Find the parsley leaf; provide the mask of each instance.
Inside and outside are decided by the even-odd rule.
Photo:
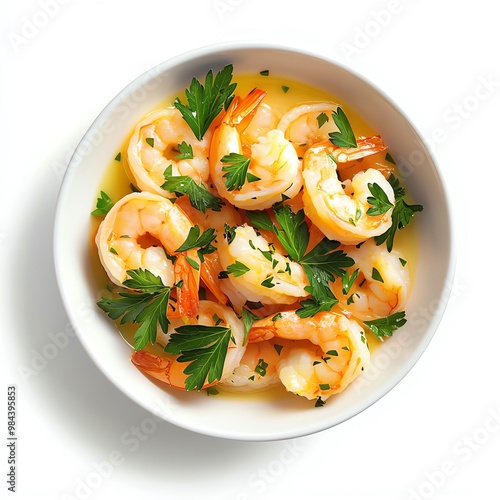
[[[394,206],[389,200],[387,195],[383,189],[376,183],[368,183],[368,188],[372,196],[367,197],[367,202],[373,206],[366,211],[367,215],[371,216],[375,216],[382,215],[388,211]]]
[[[178,97],[174,100],[174,106],[181,112],[182,116],[194,133],[198,140],[201,140],[213,121],[230,101],[237,84],[231,83],[233,66],[227,64],[221,71],[217,73],[214,80],[212,69],[208,72],[203,86],[196,78],[193,78],[189,88],[185,90],[187,105],[182,103]]]
[[[179,154],[175,156],[175,159],[193,159],[193,151],[192,146],[183,141],[182,143],[178,144],[178,148]]]
[[[332,117],[339,130],[334,132],[329,133],[329,138],[331,143],[337,146],[342,148],[357,147],[357,142],[350,124],[347,117],[342,109],[343,108],[338,107],[337,110],[332,113]]]
[[[190,362],[183,372],[188,376],[185,382],[185,387],[187,391],[196,389],[201,390],[206,383],[211,384],[219,380],[222,376],[224,363],[231,337],[231,328],[222,326],[188,325],[184,325],[176,328],[165,348],[166,352],[175,355],[179,355],[178,362]]]
[[[247,343],[248,338],[248,334],[250,330],[254,321],[261,319],[260,317],[250,311],[245,307],[243,307],[242,310],[242,318],[244,326],[244,336],[243,345],[246,345]]]
[[[191,205],[198,210],[205,213],[206,209],[210,208],[215,211],[220,211],[223,204],[222,199],[212,194],[202,183],[198,184],[190,176],[176,176],[172,175],[172,166],[170,165],[164,172],[165,183],[161,186],[164,190],[172,192],[178,195],[188,195]]]
[[[243,275],[249,271],[251,269],[244,264],[238,261],[236,261],[232,264],[230,264],[227,268],[227,274],[233,274],[235,278]]]
[[[100,191],[100,197],[97,199],[95,211],[94,209],[90,214],[97,216],[106,215],[110,211],[114,204],[110,197],[103,191]]]
[[[225,186],[229,191],[238,190],[243,186],[246,181],[251,182],[261,179],[253,175],[248,173],[248,168],[250,164],[250,159],[245,156],[238,153],[231,153],[220,158],[222,163],[226,164],[226,166],[222,167],[222,171],[226,172],[223,176],[225,179]]]
[[[215,240],[217,236],[213,227],[206,230],[200,235],[200,228],[197,224],[190,228],[188,235],[185,241],[175,252],[184,252],[198,247],[198,255],[202,263],[204,261],[203,256],[207,254],[215,252],[216,248],[211,243]]]
[[[383,340],[383,337],[388,336],[392,336],[393,331],[403,326],[407,321],[405,318],[405,311],[401,311],[393,314],[389,316],[370,321],[364,321],[364,323],[379,339]]]
[[[392,223],[390,228],[382,234],[374,238],[377,245],[381,245],[386,241],[387,249],[390,253],[393,247],[395,235],[398,230],[401,230],[409,224],[414,214],[423,210],[423,206],[418,204],[412,205],[407,204],[403,198],[405,194],[405,189],[399,185],[399,180],[392,173],[388,180],[393,188],[395,195],[395,202],[394,209],[392,213]]]
[[[306,250],[309,239],[309,233],[307,225],[304,219],[304,210],[302,209],[295,214],[289,205],[279,205],[274,208],[276,218],[282,229],[274,229],[279,240],[292,259],[297,261],[301,260]]]
[[[129,278],[122,283],[126,286],[138,291],[134,292],[122,292],[118,294],[121,298],[116,299],[108,298],[102,298],[97,304],[111,319],[116,320],[121,317],[121,324],[132,322],[140,325],[134,335],[134,350],[140,350],[150,343],[155,344],[158,323],[166,334],[168,329],[167,309],[170,296],[170,287],[164,286],[160,278],[147,270],[139,269],[128,271]]]
[[[261,229],[272,230],[276,235],[291,259],[302,265],[308,279],[310,286],[306,287],[306,291],[311,294],[311,298],[301,301],[301,307],[297,313],[302,317],[313,316],[316,312],[330,310],[338,301],[329,286],[329,281],[335,281],[336,277],[343,277],[345,269],[354,265],[354,260],[341,250],[337,250],[340,243],[325,237],[313,248],[309,252],[305,253],[309,243],[310,236],[303,209],[294,213],[289,205],[278,204],[273,207],[276,217],[277,225],[273,222],[268,212],[262,211],[247,211],[246,215],[254,226]],[[268,277],[260,285],[269,287],[274,286],[272,278]]]

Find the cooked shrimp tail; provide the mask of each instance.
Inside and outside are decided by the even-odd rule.
[[[177,281],[176,285],[178,302],[179,314],[181,318],[194,318],[198,314],[199,308],[199,285],[200,281],[199,260],[195,251],[189,251],[185,253],[178,254],[174,266],[174,272]],[[197,270],[194,266],[198,266]]]

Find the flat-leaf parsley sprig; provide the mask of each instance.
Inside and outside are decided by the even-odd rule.
[[[198,140],[201,140],[213,121],[218,115],[222,111],[223,107],[227,108],[234,95],[234,91],[237,85],[236,83],[231,83],[233,66],[227,65],[213,77],[212,69],[206,74],[204,85],[194,77],[189,87],[185,91],[187,104],[182,103],[179,98],[175,98],[174,105],[181,113],[184,119],[194,133]]]
[[[391,253],[393,246],[396,232],[405,228],[410,222],[414,214],[423,210],[423,206],[418,204],[410,205],[403,198],[405,195],[405,189],[400,184],[399,179],[395,177],[395,176],[392,172],[388,180],[394,190],[395,198],[394,208],[392,214],[392,223],[390,228],[382,234],[374,238],[377,245],[380,245],[386,242],[387,250]]]
[[[183,175],[173,175],[172,165],[169,165],[164,172],[165,181],[161,187],[165,190],[174,193],[178,196],[187,195],[192,206],[203,213],[209,208],[215,211],[221,211],[221,208],[224,203],[222,199],[211,193],[202,183],[198,183],[191,177]]]
[[[303,208],[295,214],[289,205],[280,203],[274,206],[273,210],[276,218],[276,224],[267,211],[247,211],[246,214],[253,226],[259,229],[270,230],[274,232],[292,260],[302,265],[309,282],[306,290],[312,297],[301,302],[301,308],[297,309],[297,314],[302,317],[309,317],[321,311],[329,311],[338,301],[328,285],[330,281],[335,281],[337,277],[342,278],[346,269],[354,265],[354,260],[347,255],[343,250],[338,250],[339,242],[324,238],[306,254],[310,236]]]
[[[190,362],[184,370],[187,376],[185,383],[185,389],[189,391],[197,389],[201,390],[205,384],[212,384],[220,380],[222,376],[224,363],[232,335],[230,327],[224,326],[184,325],[176,328],[165,348],[166,352],[178,356],[177,362]]]
[[[112,298],[104,297],[96,304],[114,320],[121,318],[120,324],[131,323],[140,324],[134,335],[134,350],[141,350],[149,343],[154,344],[156,340],[158,323],[164,332],[167,333],[169,322],[167,316],[167,309],[170,297],[171,288],[163,284],[160,277],[156,276],[147,269],[137,269],[127,271],[129,278],[122,283],[132,291],[127,292],[118,292],[119,298]]]

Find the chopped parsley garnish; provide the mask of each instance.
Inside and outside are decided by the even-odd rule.
[[[326,123],[329,121],[328,115],[325,113],[323,112],[319,114],[316,119],[317,119],[318,127],[320,128]]]
[[[390,253],[393,249],[394,239],[397,231],[405,228],[410,222],[414,214],[423,210],[423,206],[418,204],[412,205],[407,204],[403,198],[405,194],[405,189],[399,184],[399,180],[392,173],[388,180],[393,188],[395,195],[395,205],[392,214],[392,223],[390,228],[382,234],[374,238],[377,245],[380,245],[386,242],[387,249]]]
[[[121,298],[116,299],[108,298],[102,298],[97,304],[111,319],[116,320],[121,317],[120,323],[136,323],[140,325],[134,335],[134,349],[139,350],[143,348],[149,343],[156,343],[157,326],[160,325],[165,334],[168,329],[167,309],[171,291],[170,287],[164,286],[160,278],[154,275],[147,269],[137,269],[126,272],[130,278],[124,281],[123,285],[136,291],[117,293]]]
[[[91,212],[91,215],[98,216],[106,215],[110,211],[114,204],[110,197],[103,191],[101,191],[100,196],[97,200],[96,204],[96,208]]]
[[[228,275],[232,273],[234,277],[239,277],[250,271],[250,268],[248,267],[244,264],[238,261],[233,262],[235,263],[229,265],[226,270]]]
[[[371,216],[375,216],[382,215],[388,211],[394,206],[389,200],[387,195],[383,189],[376,183],[368,183],[368,188],[372,196],[367,197],[367,202],[373,206],[366,211],[367,215]]]
[[[289,90],[291,88],[285,85],[281,85],[283,86],[281,87],[284,93],[287,93]]]
[[[242,317],[244,328],[244,338],[243,345],[247,345],[248,334],[252,325],[254,321],[261,319],[260,317],[250,311],[245,307],[243,307],[242,310]]]
[[[254,370],[256,373],[262,377],[266,376],[267,373],[268,363],[266,362],[261,358],[260,358]]]
[[[190,362],[183,371],[187,376],[184,388],[188,391],[202,389],[206,383],[211,384],[219,380],[222,376],[224,363],[231,337],[231,328],[222,326],[188,325],[184,325],[176,328],[164,350],[173,355],[178,355],[178,362]]]
[[[201,262],[204,262],[204,255],[212,253],[217,249],[212,244],[216,237],[215,229],[211,228],[205,230],[200,236],[200,228],[197,224],[190,228],[188,235],[185,241],[175,252],[183,252],[197,248],[197,252]]]
[[[191,205],[198,210],[204,213],[208,207],[209,208],[215,211],[220,211],[223,204],[223,200],[214,195],[200,182],[199,184],[194,181],[194,179],[188,176],[176,176],[172,175],[172,167],[171,165],[166,168],[164,174],[165,182],[161,187],[165,190],[174,193],[178,196],[184,195],[188,195]]]
[[[351,126],[347,117],[341,107],[337,107],[337,111],[332,112],[332,117],[339,130],[334,132],[329,133],[329,138],[331,143],[339,147],[344,148],[357,147],[357,142]]]
[[[178,144],[178,148],[179,154],[175,156],[175,159],[193,159],[193,150],[191,145],[186,143],[184,140],[182,143]]]
[[[213,121],[223,109],[227,107],[232,99],[237,83],[231,83],[233,66],[227,64],[221,71],[217,73],[214,80],[212,69],[208,72],[203,86],[196,78],[192,79],[190,87],[185,90],[187,105],[182,103],[179,98],[175,98],[174,105],[181,113],[184,119],[192,130],[198,140],[201,140]]]
[[[114,159],[115,161],[120,162],[121,160],[121,152],[119,152]]]
[[[260,70],[260,75],[263,76],[269,76],[269,70],[262,70],[261,72]]]
[[[382,283],[384,283],[384,280],[382,276],[377,268],[373,267],[372,270],[372,276],[371,276],[373,280],[378,281]]]
[[[231,153],[221,158],[221,162],[227,166],[222,167],[222,171],[226,173],[222,176],[225,180],[225,186],[229,191],[238,190],[242,188],[246,181],[253,182],[260,180],[260,178],[248,172],[249,165],[251,160],[242,154],[236,153]]]
[[[146,138],[145,140],[148,145],[153,148],[154,148],[154,142],[155,144],[154,138]]]
[[[342,277],[342,291],[343,295],[348,295],[349,292],[352,286],[357,278],[359,273],[359,269],[357,269],[351,274],[353,275],[349,275],[349,272],[346,270]]]
[[[340,243],[329,239],[325,237],[306,254],[310,236],[303,209],[295,213],[289,205],[279,204],[272,207],[278,224],[275,224],[268,213],[264,211],[247,211],[246,215],[254,226],[259,229],[272,230],[276,235],[291,259],[301,264],[310,284],[305,290],[312,296],[301,302],[301,306],[296,313],[301,317],[309,317],[320,311],[329,311],[338,301],[329,286],[329,281],[335,281],[336,277],[343,277],[346,268],[351,267],[355,261],[341,250],[337,250]],[[265,286],[271,280],[268,278],[261,284]]]
[[[364,323],[379,339],[383,340],[383,337],[392,336],[393,332],[404,325],[406,322],[405,315],[405,311],[401,311],[393,314],[389,316],[369,321],[364,321]]]

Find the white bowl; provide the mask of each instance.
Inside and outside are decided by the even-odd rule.
[[[118,94],[96,119],[78,146],[69,164],[59,196],[55,224],[55,261],[58,283],[67,312],[81,342],[93,361],[116,386],[141,406],[169,422],[202,434],[232,439],[261,441],[293,438],[317,432],[336,425],[364,410],[388,392],[407,374],[426,348],[438,326],[450,293],[454,264],[449,207],[441,176],[432,157],[418,133],[401,110],[382,92],[365,79],[338,63],[301,50],[266,44],[240,42],[202,48],[168,60],[139,77]],[[130,362],[130,349],[121,338],[111,321],[95,304],[98,297],[98,287],[92,267],[91,217],[100,183],[106,168],[137,121],[167,96],[180,95],[193,76],[202,79],[209,69],[217,71],[229,63],[234,64],[234,73],[258,72],[267,68],[274,74],[305,82],[330,92],[352,106],[380,133],[398,164],[408,192],[424,209],[411,224],[418,224],[418,260],[413,291],[406,309],[408,323],[374,352],[370,368],[345,391],[329,399],[325,406],[317,408],[310,402],[291,395],[275,400],[270,397],[208,397],[202,393],[189,393],[161,388],[139,372]]]

